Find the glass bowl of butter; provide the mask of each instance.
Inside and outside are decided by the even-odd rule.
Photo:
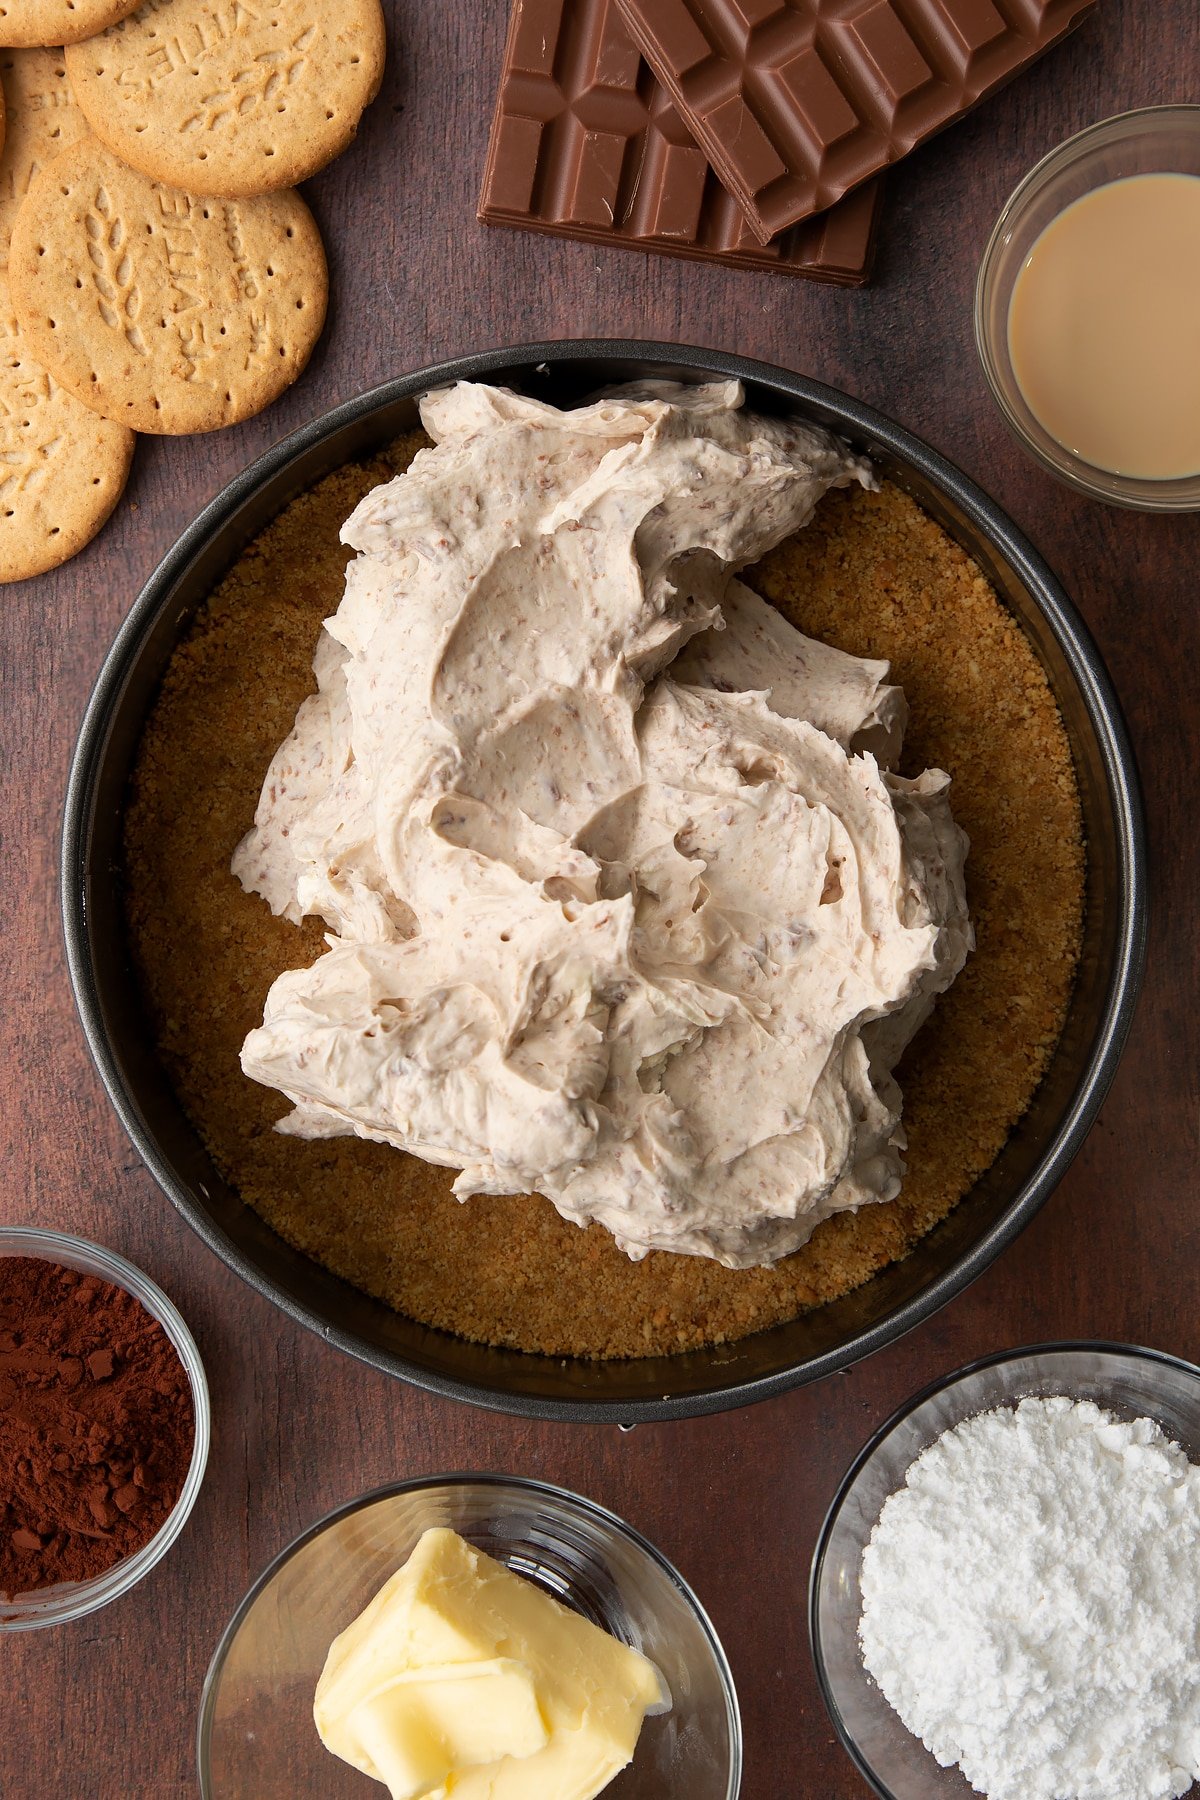
[[[526,1479],[464,1473],[398,1483],[358,1498],[319,1521],[276,1558],[241,1602],[217,1649],[205,1680],[198,1731],[199,1782],[204,1800],[283,1800],[317,1792],[328,1800],[436,1800],[451,1791],[462,1800],[593,1800],[737,1800],[743,1763],[740,1718],[731,1672],[716,1633],[690,1588],[653,1546],[606,1509],[563,1489]]]

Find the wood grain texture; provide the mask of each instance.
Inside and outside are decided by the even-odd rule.
[[[73,1627],[5,1640],[0,1698],[0,1795],[145,1800],[194,1794],[193,1728],[204,1669],[226,1619],[252,1577],[293,1534],[330,1506],[391,1477],[474,1466],[563,1480],[615,1508],[654,1539],[696,1585],[724,1640],[739,1684],[748,1747],[744,1800],[862,1800],[866,1790],[835,1743],[811,1673],[804,1608],[809,1557],[824,1508],[859,1443],[912,1389],[980,1353],[1045,1338],[1106,1335],[1200,1358],[1197,863],[1191,813],[1197,802],[1200,517],[1152,518],[1106,510],[1057,486],[1019,453],[989,402],[971,342],[970,297],[976,263],[1001,202],[1031,163],[1072,130],[1128,106],[1194,98],[1200,69],[1194,1],[1102,0],[1078,33],[1026,76],[892,172],[876,284],[856,294],[478,227],[474,212],[507,10],[498,0],[391,0],[389,73],[354,147],[306,190],[330,244],[334,301],[327,335],[301,383],[260,419],[206,438],[142,442],[128,493],[97,543],[58,573],[8,590],[0,601],[0,840],[5,890],[0,1017],[0,1221],[78,1229],[128,1254],[168,1289],[194,1327],[213,1383],[215,1437],[208,1480],[188,1530],[165,1564],[123,1600]],[[846,1374],[741,1414],[639,1430],[528,1425],[423,1396],[341,1357],[250,1292],[189,1234],[131,1151],[89,1062],[68,989],[58,919],[56,852],[66,767],[87,691],[131,598],[185,522],[258,451],[336,402],[412,366],[489,345],[571,335],[634,334],[699,343],[769,358],[851,390],[933,442],[1004,504],[1060,573],[1098,637],[1127,710],[1147,791],[1155,897],[1147,988],[1116,1086],[1074,1168],[1038,1219],[977,1284],[917,1333]]]

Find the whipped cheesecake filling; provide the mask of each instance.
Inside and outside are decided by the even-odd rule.
[[[733,1267],[770,1262],[800,1247],[829,1213],[896,1195],[904,1168],[896,1059],[972,948],[962,872],[967,840],[950,817],[947,776],[933,769],[910,781],[893,773],[907,714],[886,667],[807,640],[735,576],[808,521],[825,491],[872,476],[836,439],[797,423],[747,414],[736,382],[694,387],[643,382],[569,413],[491,386],[463,383],[427,396],[421,418],[436,445],[361,502],[342,533],[357,554],[315,657],[316,688],[269,768],[253,827],[234,855],[235,875],[283,916],[324,918],[330,947],[312,966],[280,975],[241,1054],[246,1074],[285,1093],[294,1108],[278,1128],[307,1138],[357,1133],[457,1170],[457,1196],[540,1191],[569,1219],[601,1222],[632,1257],[656,1248],[715,1257]]]

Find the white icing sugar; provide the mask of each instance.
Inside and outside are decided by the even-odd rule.
[[[910,1466],[903,1487],[887,1499],[862,1559],[860,1641],[865,1666],[898,1716],[945,1767],[958,1764],[973,1787],[993,1800],[1177,1800],[1200,1774],[1200,1471],[1150,1418],[1121,1422],[1090,1402],[1052,1396],[977,1415],[944,1434]]]

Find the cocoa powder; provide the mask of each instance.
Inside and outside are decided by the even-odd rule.
[[[58,1583],[92,1579],[145,1545],[165,1522],[179,1495],[191,1460],[195,1426],[189,1379],[167,1334],[133,1295],[118,1287],[44,1259],[0,1256],[0,1593],[8,1598]]]

